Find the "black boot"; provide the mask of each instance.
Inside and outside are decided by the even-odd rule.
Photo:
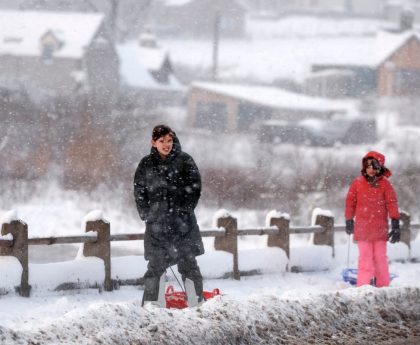
[[[376,287],[376,277],[375,276],[371,279],[370,284],[371,285]]]
[[[199,303],[203,301],[203,281],[202,276],[200,270],[198,266],[195,266],[194,268],[189,271],[185,274],[182,275],[182,278],[186,291],[188,290],[189,292],[189,301],[190,299],[190,295],[194,295],[196,296],[193,300],[197,299]]]
[[[145,287],[142,302],[142,307],[149,302],[156,305],[160,307],[165,307],[165,290],[166,272],[164,272],[160,278],[156,277],[148,277],[144,279]]]

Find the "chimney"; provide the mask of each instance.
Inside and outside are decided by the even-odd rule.
[[[408,31],[413,29],[414,21],[414,14],[412,10],[408,9],[403,9],[400,15],[400,32],[403,32]]]

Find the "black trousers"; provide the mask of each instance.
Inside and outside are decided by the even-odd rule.
[[[143,302],[148,301],[157,301],[159,290],[159,282],[162,275],[168,267],[176,263],[178,266],[178,270],[182,277],[183,283],[187,278],[193,281],[197,296],[201,297],[203,290],[203,279],[194,254],[192,254],[188,246],[184,247],[181,245],[171,245],[164,247],[154,248],[153,255],[149,256],[148,268],[144,276],[144,282],[145,286],[143,298]]]

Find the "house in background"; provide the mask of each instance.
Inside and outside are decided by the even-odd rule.
[[[303,87],[305,94],[316,97],[335,98],[345,98],[353,96],[351,92],[356,88],[355,82],[356,76],[354,72],[350,70],[336,69],[326,69],[313,72],[308,76],[305,79]]]
[[[280,120],[296,123],[307,118],[329,119],[336,115],[345,115],[355,112],[355,101],[339,101],[317,98],[295,93],[278,88],[263,86],[249,86],[230,84],[221,84],[209,82],[196,82],[190,86],[187,97],[188,103],[188,122],[194,127],[217,132],[244,132],[258,128],[261,123],[268,120]]]
[[[370,41],[366,41],[361,45],[343,45],[343,49],[336,54],[331,53],[329,57],[312,64],[313,74],[306,79],[304,90],[309,94],[324,97],[364,97],[370,95],[375,95],[381,97],[411,97],[420,95],[420,37],[418,33],[410,30],[401,32],[380,32]],[[337,84],[339,73],[341,81]],[[340,86],[340,90],[335,89]]]
[[[400,1],[392,0],[387,0],[384,4],[384,8],[383,10],[385,18],[392,21],[397,22],[399,21],[401,17],[408,14],[412,16],[414,22],[419,23],[420,21],[420,5],[419,1],[415,0],[398,0]]]
[[[245,22],[246,10],[240,1],[234,0],[225,1],[223,0],[159,0],[153,2],[150,11],[148,26],[155,32],[162,36],[181,36],[195,38],[204,38],[213,37],[215,28],[215,21],[218,14],[219,20],[220,35],[224,37],[242,37],[245,32]]]
[[[99,100],[108,101],[118,89],[119,82],[118,75],[118,60],[114,48],[103,29],[103,15],[99,14],[48,12],[26,11],[0,11],[0,87],[4,89],[26,89],[29,94],[65,96],[74,94],[81,88],[88,90]]]
[[[261,14],[274,13],[280,16],[295,14],[321,14],[328,15],[335,14],[377,17],[381,17],[384,9],[384,0],[318,0],[291,0],[287,1],[269,0],[242,0],[254,13]]]
[[[138,41],[131,41],[117,46],[117,50],[120,63],[121,94],[128,104],[138,107],[142,107],[152,108],[158,105],[173,105],[180,104],[184,95],[185,89],[175,76],[168,52],[164,49],[158,46],[156,39],[151,33],[146,33],[141,35]]]
[[[0,0],[0,8],[5,9],[13,10],[30,11],[36,10],[37,11],[61,11],[59,12],[74,11],[79,12],[92,11],[92,4],[90,4],[85,0],[70,0],[72,1],[64,0],[30,0],[32,1],[24,0]]]

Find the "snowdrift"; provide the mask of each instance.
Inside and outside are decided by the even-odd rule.
[[[180,344],[301,344],[305,343],[348,344],[387,343],[390,339],[415,338],[420,337],[420,288],[388,288],[376,289],[368,286],[361,288],[344,290],[328,294],[323,294],[302,299],[284,299],[276,295],[253,296],[237,301],[228,296],[216,297],[200,307],[182,310],[154,309],[148,310],[141,308],[140,301],[120,303],[98,302],[78,313],[69,313],[46,326],[32,326],[30,331],[0,328],[0,340],[3,345],[36,343],[47,344]]]

